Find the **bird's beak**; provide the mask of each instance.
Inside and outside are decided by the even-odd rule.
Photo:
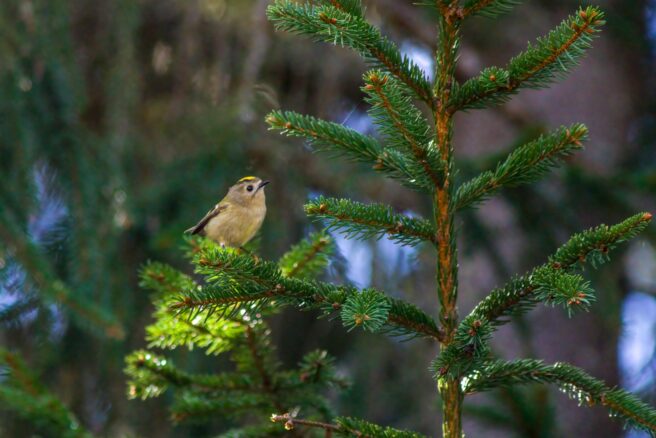
[[[263,182],[262,180],[258,186],[257,191],[258,191],[271,182],[267,180],[264,180]]]

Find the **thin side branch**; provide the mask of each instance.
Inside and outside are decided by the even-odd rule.
[[[376,139],[359,133],[342,125],[289,111],[274,111],[265,118],[271,129],[276,129],[289,136],[300,137],[307,139],[312,147],[319,151],[330,152],[338,156],[344,156],[349,159],[370,165],[375,171],[383,173],[409,187],[415,190],[430,192],[433,188],[433,183],[425,174],[422,168],[414,164],[411,159],[397,150],[382,147]]]
[[[440,186],[443,163],[428,155],[428,150],[430,138],[430,131],[427,123],[422,116],[421,112],[417,109],[392,77],[379,71],[371,71],[366,74],[364,91],[371,96],[367,101],[373,105],[373,116],[384,133],[388,136],[395,146],[408,150],[424,170],[435,186]]]
[[[497,15],[509,12],[509,11],[522,0],[467,0],[461,10],[460,15],[464,18],[475,15],[482,15],[491,18],[496,17]]]
[[[293,430],[298,425],[307,427],[323,429],[327,431],[344,432],[341,427],[337,425],[310,420],[301,419],[293,417],[289,412],[284,414],[272,414],[271,421],[275,423],[284,423],[285,430]],[[359,437],[366,437],[360,433],[353,435]]]
[[[272,379],[264,365],[264,362],[257,347],[255,336],[251,327],[247,324],[245,325],[246,331],[246,340],[249,351],[253,359],[253,362],[261,379],[262,387],[266,393],[270,396],[273,405],[277,410],[282,410],[283,408],[278,398],[278,393],[272,383]]]
[[[347,436],[359,438],[379,438],[383,437],[404,438],[426,438],[422,435],[412,432],[384,427],[355,418],[339,417],[334,420],[337,424],[327,423],[316,421],[296,418],[293,414],[287,413],[283,414],[273,414],[270,420],[276,423],[283,423],[286,430],[293,430],[298,425],[306,427],[325,430],[328,437],[334,432],[342,436]]]
[[[573,307],[587,306],[591,300],[586,291],[588,287],[581,277],[571,273],[577,264],[589,261],[595,264],[603,262],[607,257],[608,252],[618,244],[631,238],[644,229],[651,220],[652,215],[648,213],[640,213],[629,218],[622,222],[611,227],[603,225],[572,236],[546,263],[534,269],[528,274],[511,280],[506,286],[493,290],[459,325],[455,337],[456,341],[441,353],[433,365],[436,375],[448,375],[463,376],[481,367],[489,358],[488,344],[494,330],[499,326],[509,322],[508,316],[522,314],[532,309],[540,302],[562,303],[569,309]],[[560,295],[558,290],[551,290],[564,285],[573,288]]]
[[[305,205],[306,214],[327,220],[328,228],[342,231],[349,237],[353,237],[361,239],[379,238],[386,234],[394,241],[405,245],[414,246],[423,242],[436,243],[435,228],[428,222],[422,219],[414,218],[393,212],[391,208],[382,204],[364,204],[344,199],[340,199],[320,197]]]
[[[478,1],[470,2],[462,8],[462,16],[465,17],[475,14],[484,8],[495,2],[497,0],[480,0]]]
[[[191,318],[203,312],[219,312],[220,316],[239,310],[243,304],[250,303],[257,307],[274,300],[279,305],[292,305],[304,308],[321,308],[327,313],[341,311],[350,298],[362,296],[363,292],[348,286],[339,286],[328,283],[285,277],[278,266],[272,263],[214,248],[200,252],[196,257],[198,273],[213,277],[215,282],[200,288],[182,291],[176,295],[167,298],[168,308]],[[395,335],[411,337],[428,337],[441,340],[442,334],[431,317],[409,303],[388,297],[384,294],[369,288],[369,294],[374,294],[379,305],[371,311],[378,312],[385,308],[386,316],[382,322],[388,327],[382,327],[383,331]]]
[[[314,305],[329,305],[332,310],[339,311],[343,308],[343,303],[338,301],[327,303],[325,299],[318,295],[311,296],[303,294],[294,294],[287,290],[281,285],[277,286],[259,294],[219,298],[195,299],[187,297],[169,304],[169,308],[174,311],[178,311],[216,307],[228,307],[232,305],[272,298],[295,298],[299,300],[304,300],[309,299],[314,300]],[[390,300],[392,304],[392,309],[388,316],[387,323],[394,327],[403,329],[408,333],[413,333],[422,337],[432,338],[439,342],[443,341],[444,336],[441,330],[436,327],[434,323],[419,322],[403,315],[403,308],[405,303]],[[397,313],[394,309],[398,309]]]
[[[570,17],[545,37],[538,40],[535,45],[530,45],[526,51],[511,60],[507,70],[494,67],[483,70],[479,76],[471,79],[461,86],[450,103],[450,111],[483,108],[492,104],[505,102],[521,88],[538,88],[546,86],[560,73],[566,72],[576,65],[590,44],[593,36],[599,31],[599,27],[604,24],[602,12],[593,6],[579,11],[577,15]]]
[[[578,124],[567,128],[563,128],[521,146],[514,151],[492,171],[484,172],[459,187],[454,200],[457,210],[473,205],[491,196],[504,187],[512,187],[536,181],[561,161],[576,151],[582,148],[582,142],[587,134],[587,127]]]
[[[423,71],[407,57],[402,55],[396,45],[380,34],[380,31],[359,16],[350,14],[339,7],[328,5],[300,5],[287,0],[277,0],[267,11],[269,19],[273,21],[277,29],[295,33],[309,35],[329,43],[350,47],[389,72],[398,78],[421,100],[429,105],[433,103],[429,84]]]
[[[607,407],[614,416],[618,416],[633,426],[647,431],[653,434],[656,430],[656,411],[633,395],[621,389],[607,387],[602,381],[594,378],[579,368],[563,363],[548,365],[539,360],[527,359],[508,361],[495,361],[487,363],[481,371],[474,374],[466,380],[465,391],[469,394],[486,391],[494,388],[520,384],[541,383],[558,385],[562,390],[581,404],[591,406],[598,404]]]

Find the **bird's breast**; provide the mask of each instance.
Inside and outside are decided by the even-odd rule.
[[[261,226],[266,214],[266,207],[263,203],[260,205],[252,205],[248,206],[238,205],[231,205],[227,211],[218,215],[210,220],[205,229],[207,237],[220,243],[235,247],[239,247],[251,239],[257,232]]]

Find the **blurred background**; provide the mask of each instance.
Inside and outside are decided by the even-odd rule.
[[[144,402],[126,400],[124,355],[145,345],[144,331],[153,310],[147,293],[138,287],[138,270],[147,259],[167,262],[190,272],[180,250],[183,230],[195,223],[238,177],[254,174],[273,181],[268,190],[269,213],[261,234],[261,256],[274,259],[313,228],[301,210],[305,200],[319,194],[390,203],[397,210],[429,216],[429,201],[358,166],[311,153],[301,142],[268,132],[262,119],[270,109],[282,107],[344,123],[362,132],[373,132],[359,88],[366,65],[352,52],[274,31],[264,16],[268,0],[1,0],[0,5],[0,346],[20,353],[49,390],[58,396],[90,431],[106,437],[200,437],[216,435],[231,424],[221,418],[208,425],[174,425],[168,420],[166,396]],[[501,108],[458,115],[454,141],[462,180],[487,167],[518,144],[562,123],[583,122],[592,130],[586,149],[538,185],[510,190],[459,218],[460,310],[465,315],[490,289],[541,262],[574,232],[603,222],[612,223],[638,211],[656,211],[656,2],[645,0],[598,0],[609,16],[605,31],[578,69],[548,90],[526,91]],[[635,391],[653,405],[656,401],[656,229],[653,225],[635,241],[622,247],[602,269],[585,271],[599,295],[591,312],[570,320],[558,309],[542,308],[500,330],[493,348],[504,358],[527,356],[574,363],[610,383]],[[290,310],[273,320],[273,333],[281,359],[291,365],[312,348],[322,347],[337,357],[340,371],[354,382],[350,390],[332,396],[337,413],[439,436],[438,398],[428,365],[438,351],[427,341],[404,342],[360,332],[346,333],[341,324]],[[552,388],[528,387],[468,398],[465,431],[473,437],[632,437],[601,408],[581,408]],[[431,250],[400,248],[387,241],[353,242],[336,237],[343,261],[327,277],[375,287],[412,301],[435,316],[438,312]],[[476,18],[465,24],[459,75],[463,81],[488,65],[502,65],[535,37],[544,34],[579,6],[575,0],[530,0],[496,21]],[[436,34],[433,12],[404,0],[367,0],[367,17],[430,73]],[[0,406],[0,437],[41,436],[30,422]],[[226,364],[197,352],[178,351],[173,355],[181,369],[217,370]]]

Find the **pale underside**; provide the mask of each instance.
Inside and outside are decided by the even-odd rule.
[[[252,239],[262,225],[266,212],[266,207],[263,202],[262,205],[252,205],[248,208],[240,205],[231,205],[225,210],[210,219],[203,229],[203,234],[208,238],[224,246],[239,247],[245,244]]]

